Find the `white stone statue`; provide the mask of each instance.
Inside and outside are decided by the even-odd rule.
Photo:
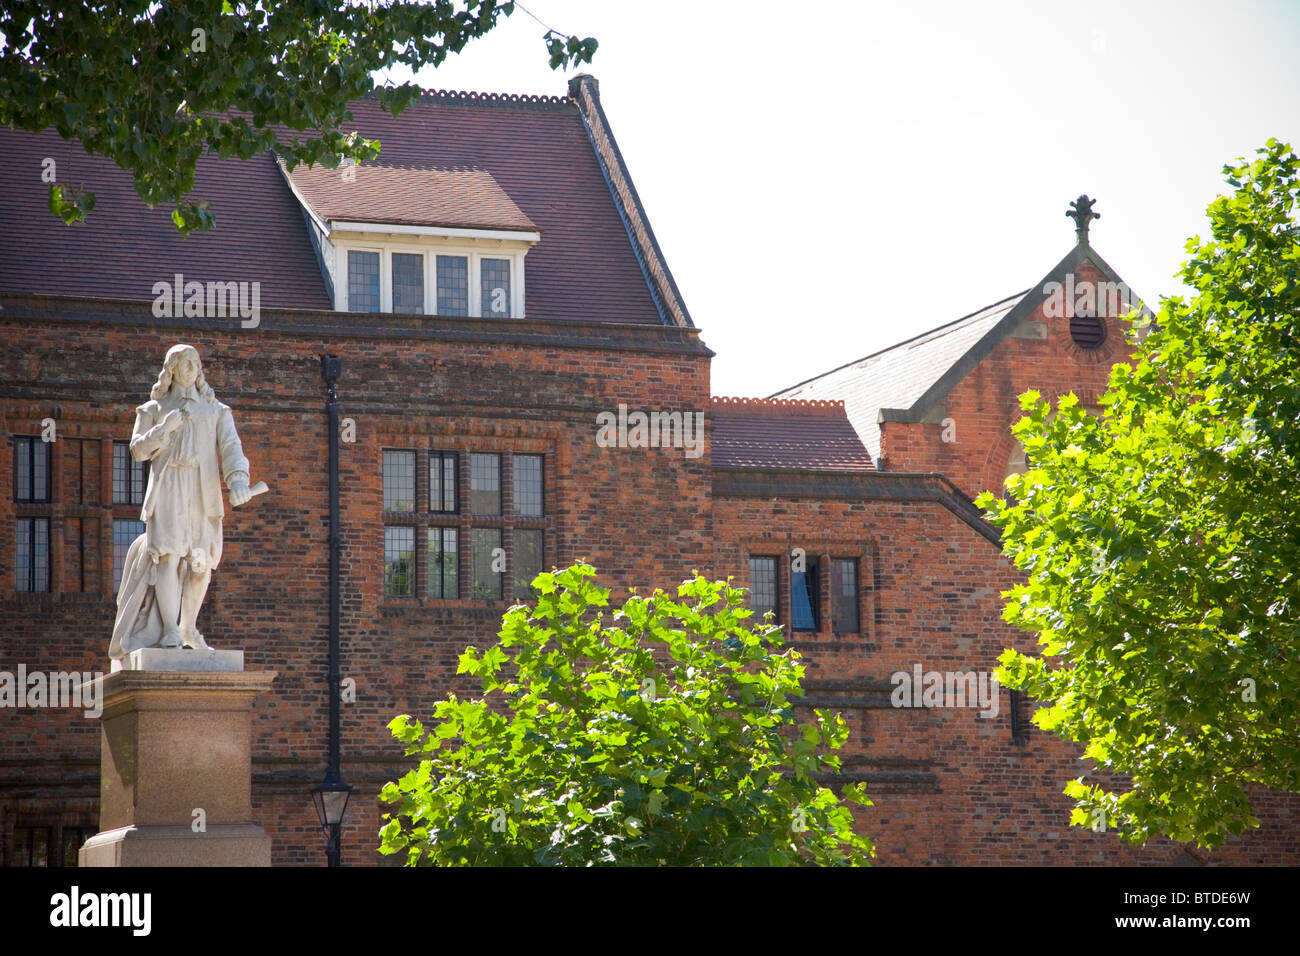
[[[204,377],[198,351],[190,345],[178,344],[169,349],[149,402],[138,406],[130,448],[134,460],[152,462],[141,515],[147,529],[129,547],[117,598],[118,607],[109,658],[122,659],[138,648],[210,648],[194,624],[222,551],[222,482],[228,487],[232,506],[241,505],[267,488],[261,481],[250,491],[249,468],[229,407],[219,402]]]

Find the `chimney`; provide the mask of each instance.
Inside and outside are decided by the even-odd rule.
[[[575,100],[580,100],[580,90],[584,83],[589,87],[592,98],[599,98],[599,82],[597,78],[587,73],[581,73],[574,76],[569,80],[568,87],[568,95]]]

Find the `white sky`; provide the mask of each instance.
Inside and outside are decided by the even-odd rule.
[[[559,31],[598,38],[601,46],[587,71],[598,77],[606,113],[670,267],[704,340],[714,351],[713,394],[762,396],[954,319],[1038,282],[1075,243],[1067,204],[1082,192],[1098,199],[1091,244],[1146,301],[1182,291],[1176,278],[1188,236],[1208,234],[1206,204],[1226,190],[1220,167],[1275,137],[1300,148],[1300,0],[1027,2],[1004,0],[913,3],[528,0],[527,9]],[[539,24],[519,9],[492,33],[419,80],[426,88],[563,95],[567,76],[549,70]]]

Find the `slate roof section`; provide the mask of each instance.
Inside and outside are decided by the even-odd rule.
[[[291,173],[281,167],[316,215],[323,221],[341,221],[525,232],[538,232],[538,226],[517,206],[486,170],[471,168],[430,169],[397,167],[368,162],[350,170],[346,182],[340,169],[298,166]]]
[[[880,422],[923,422],[940,404],[946,395],[1046,300],[1050,283],[1064,283],[1066,275],[1089,263],[1109,282],[1126,285],[1114,270],[1086,241],[1080,241],[1031,289],[995,303],[958,320],[776,393],[773,398],[843,399],[849,417],[876,461],[880,462]],[[1143,304],[1140,311],[1151,318],[1151,310]]]
[[[775,394],[773,398],[842,400],[848,417],[874,461],[879,459],[881,442],[878,414],[882,408],[909,409],[966,354],[998,324],[1028,293],[1022,292],[957,320],[798,384]]]
[[[603,174],[614,198],[648,287],[664,324],[688,328],[695,327],[652,229],[600,102],[598,80],[586,73],[577,75],[569,81],[569,95],[579,107],[592,147],[599,159]]]
[[[185,281],[260,281],[260,307],[332,309],[298,204],[269,156],[243,163],[204,158],[197,165],[195,195],[209,199],[219,221],[216,229],[182,238],[170,221],[170,209],[148,209],[133,188],[131,175],[106,158],[88,156],[76,141],[66,141],[53,131],[37,134],[0,127],[0,152],[12,174],[0,178],[0,291],[153,301],[153,285],[182,273]],[[59,181],[83,184],[97,194],[97,204],[85,223],[67,226],[48,211],[48,184],[40,181],[43,158],[53,158]]]
[[[301,209],[270,153],[245,162],[204,158],[199,164],[194,196],[209,200],[218,225],[213,231],[182,237],[170,223],[170,208],[147,209],[134,191],[130,174],[104,158],[87,156],[75,142],[65,141],[52,130],[37,134],[0,127],[0,151],[13,175],[0,176],[0,293],[66,295],[153,301],[153,285],[182,272],[186,281],[260,281],[262,307],[322,310],[332,307]],[[485,171],[542,238],[526,256],[525,313],[532,320],[691,325],[671,283],[651,288],[644,270],[658,249],[642,246],[624,221],[624,192],[609,181],[588,129],[591,122],[572,97],[506,96],[440,92],[421,97],[395,118],[371,98],[350,104],[354,120],[344,126],[383,145],[376,164],[392,169],[444,170],[469,168]],[[98,204],[86,223],[67,227],[47,210],[48,184],[40,181],[43,158],[55,159],[59,182],[83,183],[97,194]],[[612,148],[612,135],[601,125],[601,143]],[[673,296],[674,307],[661,313],[664,294]],[[654,275],[667,275],[662,261],[652,261]],[[594,82],[583,101],[594,103]],[[637,201],[637,221],[645,219]]]
[[[712,398],[712,464],[716,468],[778,469],[857,472],[873,470],[872,460],[849,421],[842,402],[719,397]]]

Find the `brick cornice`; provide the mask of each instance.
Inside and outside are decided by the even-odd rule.
[[[141,327],[180,333],[188,331],[221,332],[252,337],[281,334],[358,339],[419,339],[533,346],[539,348],[571,348],[601,350],[625,350],[648,353],[713,356],[695,328],[582,320],[489,319],[263,308],[257,328],[241,328],[239,319],[159,318],[152,315],[151,303],[137,300],[67,296],[0,294],[0,329],[10,322],[26,327],[34,322],[92,324]]]
[[[941,505],[992,543],[1000,547],[1000,532],[983,518],[983,511],[941,474],[880,472],[853,473],[807,470],[751,469],[714,467],[713,472],[713,497],[775,497],[932,502]]]

